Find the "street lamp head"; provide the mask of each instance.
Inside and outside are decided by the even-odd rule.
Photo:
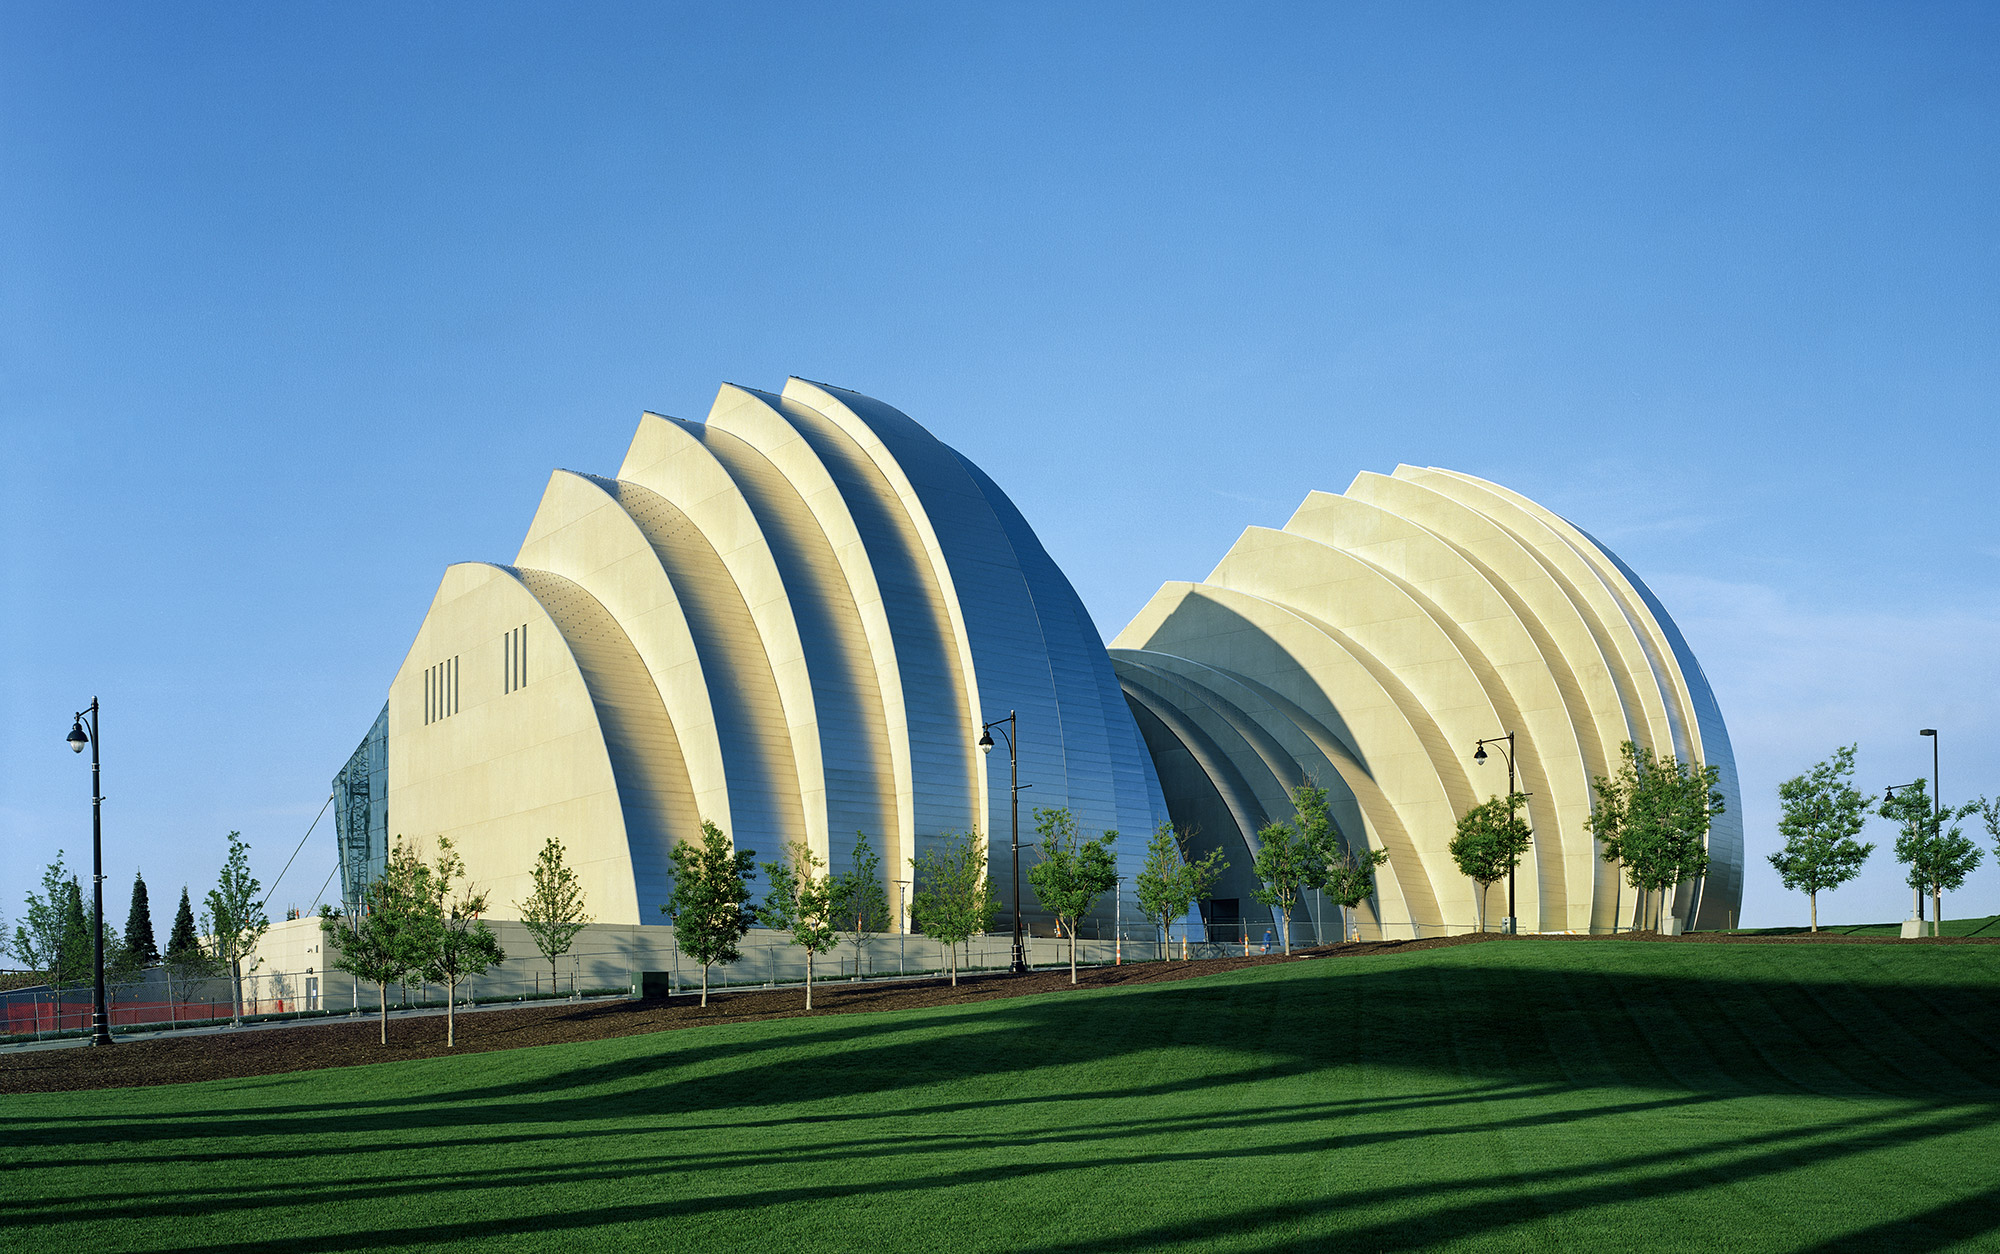
[[[73,752],[80,753],[89,742],[89,737],[81,725],[80,716],[74,722],[71,730],[66,739]]]
[[[1919,735],[1925,737],[1937,737],[1937,733],[1936,729],[1920,729]]]
[[[985,753],[990,753],[996,745],[991,735],[990,727],[982,728],[982,733],[976,745]]]
[[[1482,744],[1477,749],[1473,759],[1476,765],[1483,766],[1486,761],[1488,756]]]

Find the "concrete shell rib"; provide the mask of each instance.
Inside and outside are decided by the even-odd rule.
[[[848,869],[857,830],[877,849],[891,902],[915,857],[944,830],[1004,831],[1006,780],[975,747],[980,721],[1018,710],[1022,777],[1032,804],[1073,807],[1085,829],[1143,833],[1168,814],[1152,766],[1093,624],[1025,521],[989,478],[902,413],[864,396],[792,379],[779,395],[723,386],[704,424],[644,415],[616,478],[556,471],[512,568],[516,599],[439,594],[391,696],[392,734],[416,769],[390,770],[390,806],[457,840],[485,882],[513,902],[545,835],[559,835],[613,882],[594,895],[602,923],[655,922],[668,888],[669,849],[709,820],[767,860],[799,840],[837,871]],[[481,741],[516,733],[518,718],[541,708],[568,732],[517,750],[507,814],[483,815],[467,771],[494,772]],[[421,697],[443,649],[485,715],[432,721]],[[582,791],[572,823],[536,823],[534,797]]]
[[[1175,819],[1206,818],[1203,842],[1254,851],[1256,824],[1291,816],[1283,791],[1307,776],[1328,787],[1343,839],[1390,851],[1363,927],[1380,936],[1424,935],[1473,927],[1479,905],[1447,854],[1457,814],[1506,785],[1504,758],[1492,753],[1484,775],[1471,767],[1475,741],[1512,730],[1536,845],[1517,876],[1516,907],[1524,930],[1600,931],[1631,924],[1634,902],[1585,829],[1594,797],[1590,778],[1614,770],[1624,739],[1718,767],[1728,813],[1710,829],[1711,874],[1680,889],[1669,907],[1691,927],[1733,925],[1740,896],[1742,855],[1735,771],[1719,709],[1684,640],[1651,591],[1616,556],[1561,517],[1497,485],[1444,470],[1399,467],[1393,476],[1360,474],[1344,495],[1313,492],[1282,530],[1248,529],[1203,584],[1168,584],[1112,642],[1114,665],[1157,759]],[[1486,902],[1489,921],[1506,912],[1504,884]]]

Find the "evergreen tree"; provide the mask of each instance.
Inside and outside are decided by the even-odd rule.
[[[183,962],[200,956],[202,952],[188,889],[184,886],[170,935],[166,955],[169,962]]]
[[[157,964],[160,960],[149,905],[148,891],[142,875],[136,874],[123,940],[129,961],[142,968]]]
[[[64,887],[64,900],[62,916],[62,936],[57,974],[50,983],[58,988],[79,985],[91,979],[95,957],[90,922],[84,908],[78,880],[72,877]]]

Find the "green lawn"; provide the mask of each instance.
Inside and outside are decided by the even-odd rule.
[[[1943,920],[1938,933],[1944,937],[1982,936],[2000,939],[2000,915],[1976,918]],[[1900,935],[1901,922],[1886,923],[1847,925],[1822,925],[1820,931],[1827,934],[1894,938]],[[1807,926],[1737,929],[1739,934],[1760,935],[1800,935],[1809,932]],[[1925,936],[1930,935],[1928,918],[1925,927]]]
[[[1175,985],[1017,1000],[971,1008],[724,1026],[606,1042],[179,1088],[0,1098],[0,1247],[56,1251],[419,1248],[479,1242],[482,1249],[912,1250],[1319,1249],[1763,1250],[2000,1248],[1999,947],[1720,945],[1522,940],[1376,958],[1298,962]]]

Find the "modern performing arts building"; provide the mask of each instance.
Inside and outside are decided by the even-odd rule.
[[[1407,467],[1357,477],[1344,495],[1313,492],[1282,529],[1249,528],[1203,583],[1168,583],[1107,648],[1073,589],[1004,492],[978,468],[888,404],[794,378],[776,395],[725,385],[704,423],[645,414],[615,477],[555,471],[514,561],[449,566],[375,724],[335,782],[344,897],[354,902],[395,839],[450,838],[501,917],[529,892],[529,871],[548,836],[561,838],[601,924],[660,924],[672,847],[710,821],[766,859],[798,840],[842,871],[861,832],[880,856],[889,902],[902,901],[912,858],[945,831],[984,832],[1002,901],[1010,895],[1008,762],[976,747],[982,724],[1016,714],[1025,845],[1033,808],[1069,807],[1087,833],[1115,828],[1125,918],[1149,833],[1169,818],[1190,835],[1191,854],[1220,846],[1230,863],[1206,920],[1268,927],[1250,870],[1261,827],[1291,816],[1290,788],[1309,779],[1327,788],[1343,842],[1389,853],[1357,921],[1363,936],[1392,938],[1470,930],[1481,911],[1447,851],[1458,815],[1506,787],[1505,767],[1474,765],[1476,742],[1511,732],[1535,840],[1516,883],[1523,931],[1603,931],[1631,922],[1635,902],[1588,832],[1593,777],[1614,772],[1624,740],[1718,767],[1727,810],[1709,831],[1710,872],[1679,887],[1668,909],[1686,927],[1733,926],[1741,896],[1742,830],[1729,738],[1705,677],[1668,614],[1638,576],[1588,534],[1518,494],[1464,474]],[[1024,881],[1028,918],[1047,925]],[[1298,913],[1318,923],[1311,893]]]

